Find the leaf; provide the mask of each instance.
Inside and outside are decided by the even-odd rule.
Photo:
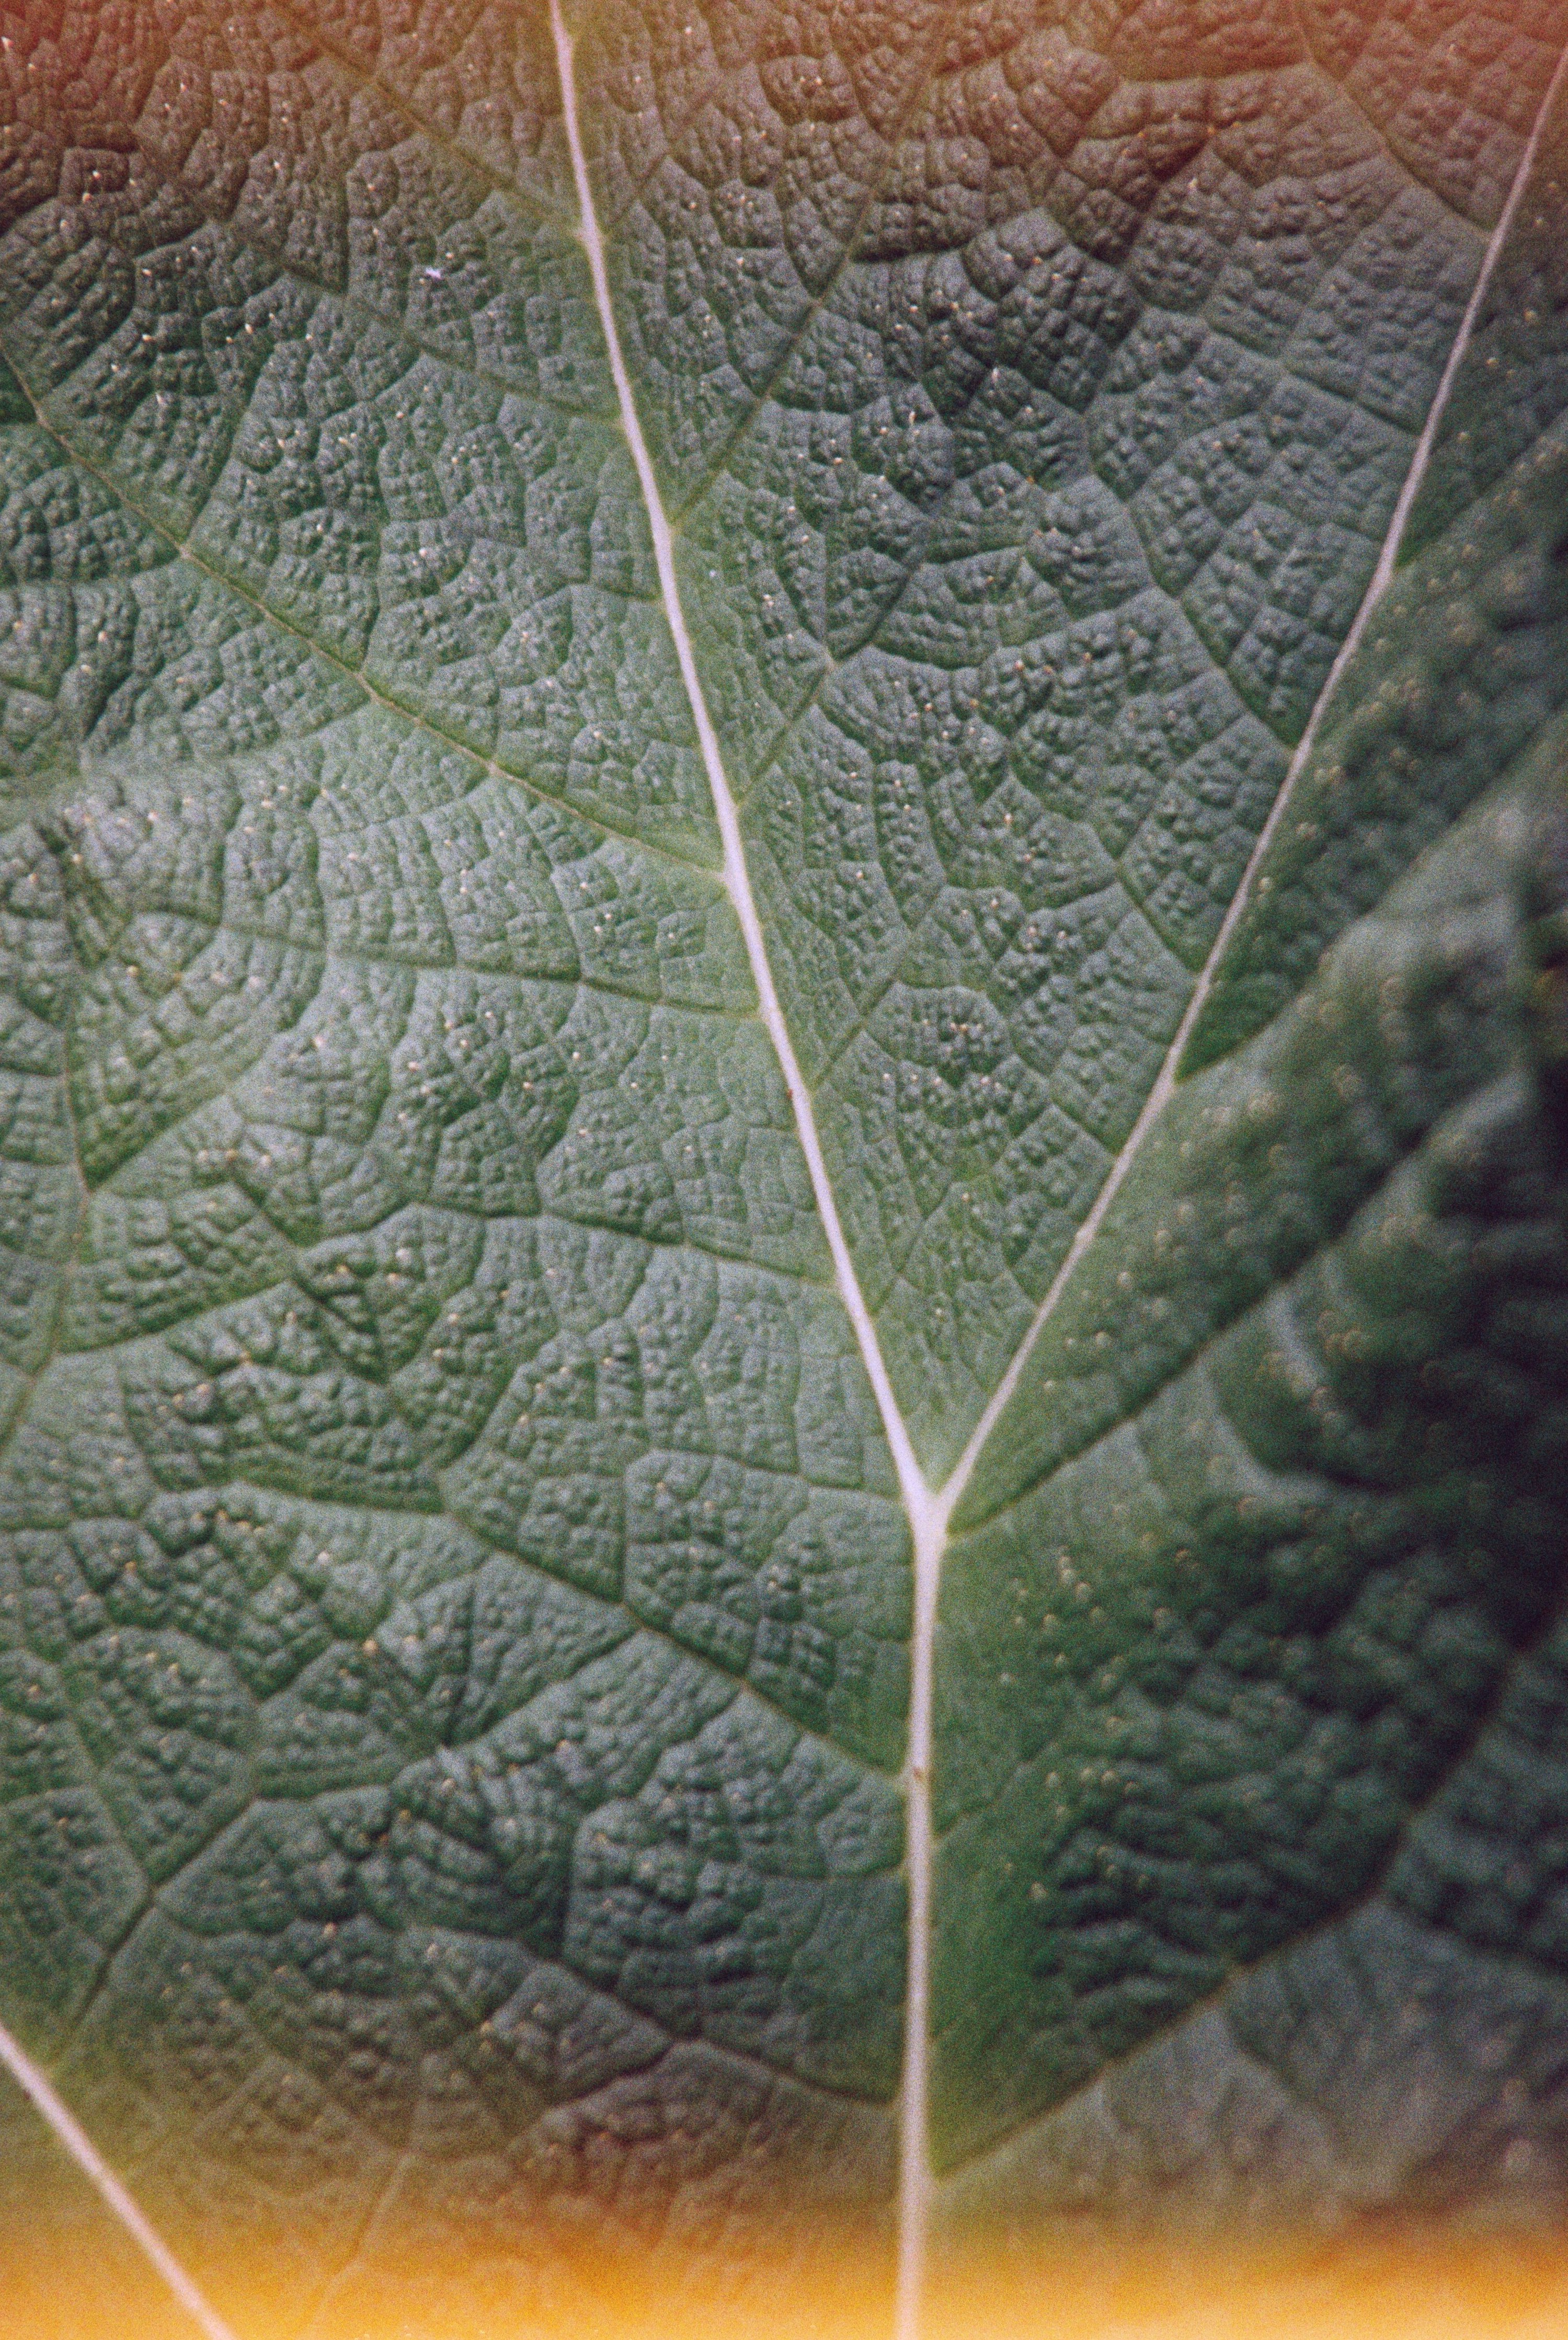
[[[4,971],[0,1361],[0,2017],[46,2119],[77,2118],[219,2307],[353,2317],[396,2267],[442,2298],[528,2300],[624,2249],[664,2284],[845,2229],[877,2261],[898,2222],[908,2332],[929,2212],[948,2236],[1086,2205],[1105,2220],[1549,2203],[1565,2175],[1553,2074],[1568,2026],[1563,1929],[1564,1148],[1568,1136],[1563,7],[1077,6],[510,9],[463,0],[217,7],[205,0],[25,0],[0,45],[8,126],[0,245],[0,945]]]

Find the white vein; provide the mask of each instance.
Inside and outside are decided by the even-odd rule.
[[[0,2024],[0,2062],[7,2069],[68,2154],[135,2243],[207,2340],[236,2340],[231,2327],[221,2318],[144,2213],[132,2193],[98,2151],[42,2071],[5,2026]]]
[[[1015,1392],[1032,1352],[1151,1129],[1176,1091],[1176,1071],[1238,923],[1251,900],[1256,878],[1285,819],[1300,777],[1312,755],[1325,713],[1394,575],[1399,546],[1431,461],[1441,421],[1500,257],[1524,195],[1547,122],[1568,70],[1566,50],[1550,81],[1501,214],[1490,236],[1454,342],[1444,365],[1363,600],[1322,687],[1161,1066],[1156,1080],[1010,1363],[978,1420],[941,1494],[949,1516],[994,1428]]]
[[[932,1839],[928,1788],[932,1720],[932,1667],[938,1581],[951,1501],[931,1491],[920,1469],[858,1277],[825,1161],[809,1090],[801,1073],[776,987],[744,852],[739,813],[699,674],[676,574],[672,537],[633,395],[610,294],[607,266],[581,134],[575,84],[573,48],[559,0],[551,0],[551,18],[567,133],[580,208],[580,225],[626,437],[648,515],[661,595],[710,785],[723,851],[723,878],[739,924],[764,1024],[781,1067],[838,1284],[878,1408],[911,1532],[914,1560],[914,1608],[909,1720],[905,1773],[909,1938],[905,2011],[905,2059],[900,2095],[899,2266],[897,2323],[898,2340],[916,2340],[928,2182],[925,2134],[928,2095],[928,1970]]]
[[[795,1054],[766,949],[760,917],[750,886],[738,810],[700,678],[675,571],[673,541],[635,403],[610,297],[603,243],[596,215],[576,103],[571,40],[562,20],[561,0],[551,0],[551,17],[564,101],[566,128],[581,208],[580,233],[586,252],[627,440],[647,509],[664,610],[693,717],[724,852],[722,876],[742,932],[761,1017],[781,1066],[796,1125],[834,1266],[839,1291],[853,1326],[888,1441],[902,1497],[916,1527],[928,1513],[936,1517],[937,1502],[923,1477],[882,1356],[873,1319],[860,1288],[827,1169],[809,1093]]]
[[[898,2256],[896,2340],[918,2340],[931,2177],[928,2149],[929,1975],[933,1846],[930,1800],[933,1667],[938,1582],[949,1521],[987,1441],[1017,1389],[1034,1347],[1146,1138],[1174,1092],[1177,1066],[1317,738],[1324,711],[1394,574],[1399,543],[1430,462],[1440,420],[1529,178],[1568,59],[1561,61],[1544,97],[1442,372],[1365,593],[1314,708],[1148,1097],[1026,1334],[944,1486],[933,1492],[921,1472],[852,1260],[824,1157],[809,1091],[801,1074],[773,977],[744,851],[739,812],[700,677],[679,587],[672,538],[625,362],[581,128],[572,45],[559,0],[551,0],[551,21],[584,246],[626,438],[647,511],[661,596],[709,780],[723,851],[723,877],[742,932],[762,1018],[779,1061],[837,1279],[884,1425],[913,1540],[914,1607],[906,1790],[908,1942],[899,2127]]]

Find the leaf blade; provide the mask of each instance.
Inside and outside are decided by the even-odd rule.
[[[149,11],[103,53],[37,0],[11,73],[23,157],[4,273],[13,607],[4,787],[45,962],[22,967],[30,1114],[68,1096],[88,1203],[62,1211],[61,1161],[17,1155],[34,1248],[3,1331],[20,1363],[5,1480],[18,1699],[45,1699],[5,1861],[53,1929],[52,1971],[8,1918],[16,2018],[109,2137],[138,2093],[174,2140],[204,2123],[214,2172],[296,2171],[302,2127],[343,2178],[303,2256],[360,2285],[387,2237],[477,2200],[542,2206],[541,2267],[582,2202],[619,2200],[624,2234],[839,2200],[873,2234],[902,2129],[902,2331],[918,2316],[925,2167],[930,1671],[939,1542],[973,1462],[953,1598],[1043,1425],[1012,1433],[1038,1382],[1018,1347],[1067,1263],[1064,1333],[1108,1251],[1180,1130],[1166,1076],[1398,501],[1556,55],[1552,11],[1507,35],[1302,11],[1072,27],[890,11],[779,27],[731,12],[605,10],[572,29],[589,104],[563,114],[545,25],[459,11]],[[1037,2087],[994,2039],[962,2150],[1035,2115]],[[1127,1317],[1116,1334],[1125,1404],[1157,1411],[1182,1379]],[[1278,1873],[1231,1928],[1295,1927],[1312,1893]],[[996,1716],[941,1755],[938,1797],[969,1796]],[[1358,899],[1325,856],[1308,968]],[[1506,763],[1548,710],[1534,682],[1496,753]],[[148,2147],[148,2183],[189,2208],[190,2178]],[[1210,1261],[1195,1280],[1222,1315],[1236,1292]],[[1266,1277],[1310,1274],[1280,1236]],[[980,1877],[969,1915],[1011,1909]]]

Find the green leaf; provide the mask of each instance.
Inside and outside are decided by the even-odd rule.
[[[1567,2178],[1555,2075],[1568,2031],[1568,1664],[1562,1554],[1568,1513],[1568,263],[1563,258],[1565,5],[1015,5],[490,7],[483,0],[21,0],[0,51],[0,2039],[57,2138],[74,2116],[218,2306],[352,2315],[390,2266],[438,2258],[451,2305],[483,2261],[528,2291],[590,2256],[658,2246],[657,2283],[846,2227],[876,2261],[898,2232],[909,2333],[925,2236],[1087,2208],[1103,2220],[1549,2205]]]

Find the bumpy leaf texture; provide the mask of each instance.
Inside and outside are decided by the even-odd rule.
[[[219,2300],[243,2242],[296,2323],[420,2244],[544,2289],[586,2236],[683,2266],[831,2222],[903,2243],[1044,2216],[1344,2217],[1370,2207],[1560,2211],[1568,2181],[1568,101],[1555,95],[1568,0],[610,0],[553,17],[541,0],[14,0],[0,25],[0,2017]],[[15,2098],[7,2197],[23,2214],[45,2187],[35,2115]]]

